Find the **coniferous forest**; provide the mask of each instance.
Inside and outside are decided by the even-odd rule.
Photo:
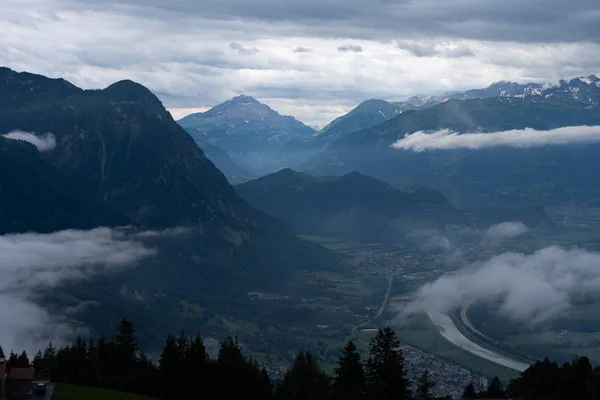
[[[411,387],[404,358],[395,332],[391,328],[380,329],[371,341],[368,355],[364,359],[355,344],[350,340],[340,354],[333,376],[326,374],[320,366],[316,356],[308,352],[300,352],[282,381],[274,386],[265,368],[254,359],[244,355],[238,340],[230,337],[221,342],[217,358],[211,358],[200,335],[190,336],[185,333],[168,336],[157,362],[152,361],[140,351],[135,326],[124,318],[119,324],[117,334],[110,340],[103,338],[85,340],[79,337],[72,345],[56,348],[51,343],[42,351],[38,351],[31,361],[25,351],[18,354],[11,352],[7,360],[8,368],[32,366],[36,372],[50,373],[53,381],[79,385],[106,388],[147,395],[167,400],[186,398],[219,399],[330,400],[430,400],[451,398],[433,396],[435,378],[426,369],[418,379],[417,387]],[[587,357],[581,357],[561,366],[546,359],[533,365],[505,387],[497,377],[492,379],[487,389],[478,393],[472,382],[467,382],[462,399],[473,399],[582,400],[595,399],[600,396],[600,367],[593,368]],[[5,355],[0,346],[0,357]]]

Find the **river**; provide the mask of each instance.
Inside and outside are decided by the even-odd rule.
[[[521,372],[527,369],[530,365],[509,358],[496,352],[487,349],[471,341],[460,332],[450,317],[439,312],[428,312],[429,317],[436,326],[440,333],[449,341],[455,345],[475,355],[498,364]]]

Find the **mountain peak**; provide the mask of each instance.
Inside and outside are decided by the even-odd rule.
[[[256,103],[262,104],[257,100],[253,97],[245,95],[239,95],[234,97],[230,100],[232,104],[241,105],[258,104]]]
[[[419,107],[425,104],[431,97],[427,95],[422,94],[418,94],[414,96],[413,96],[406,100],[406,103],[410,104],[410,105],[415,107]]]
[[[126,102],[139,103],[151,108],[156,112],[163,113],[163,106],[160,100],[147,88],[141,84],[128,79],[122,80],[112,84],[103,90],[102,93],[108,96],[111,100],[119,102]]]

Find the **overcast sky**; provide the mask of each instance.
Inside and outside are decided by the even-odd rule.
[[[126,78],[136,80],[153,90],[177,119],[189,112],[204,109],[241,93],[253,96],[285,114],[292,114],[308,124],[323,125],[365,99],[402,100],[416,93],[434,94],[449,90],[483,87],[499,80],[554,82],[561,78],[600,73],[600,2],[595,0],[281,0],[3,0],[0,18],[0,65],[66,79],[84,88],[102,88],[114,81]]]

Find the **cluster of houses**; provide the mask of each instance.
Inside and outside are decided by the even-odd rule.
[[[9,367],[5,359],[0,359],[0,397],[3,399],[32,395],[36,389],[34,382],[35,370],[31,367],[26,368],[16,367]]]

